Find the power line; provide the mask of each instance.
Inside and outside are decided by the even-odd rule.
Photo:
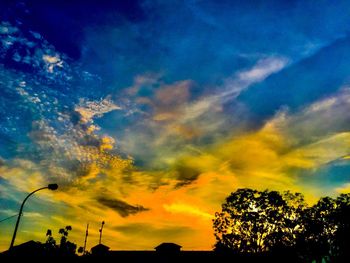
[[[7,220],[17,216],[19,215],[17,214],[10,216],[1,220],[0,219],[0,223]]]

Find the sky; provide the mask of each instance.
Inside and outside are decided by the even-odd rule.
[[[46,229],[51,229],[55,238],[59,240],[58,230],[67,225],[73,226],[67,239],[83,247],[86,224],[89,223],[88,249],[98,243],[100,223],[105,220],[102,242],[114,250],[151,250],[162,242],[176,242],[186,250],[210,250],[215,243],[212,227],[212,219],[228,195],[239,188],[302,192],[310,205],[324,195],[333,196],[350,191],[350,35],[350,3],[346,1],[241,1],[190,0],[186,1],[96,1],[13,1],[5,0],[0,3],[0,252],[9,247],[16,219],[1,220],[16,214],[27,193],[51,183],[58,183],[58,191],[41,190],[26,202],[15,244],[31,240],[46,241]]]

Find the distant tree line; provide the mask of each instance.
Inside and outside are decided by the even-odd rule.
[[[302,194],[298,193],[270,191],[260,191],[246,188],[240,189],[230,194],[222,205],[222,211],[216,213],[213,222],[214,233],[216,238],[215,251],[240,256],[268,257],[291,262],[350,262],[350,194],[340,194],[337,198],[326,197],[322,198],[313,206],[307,205]]]

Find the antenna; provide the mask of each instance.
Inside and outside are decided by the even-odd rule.
[[[106,222],[102,221],[101,228],[99,230],[100,233],[99,244],[101,244],[102,233],[103,227],[105,223]]]
[[[88,234],[89,223],[87,223],[86,231],[84,244],[83,253],[84,255],[85,253],[87,240]]]

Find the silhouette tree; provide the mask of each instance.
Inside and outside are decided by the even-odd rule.
[[[304,225],[305,231],[303,239],[299,240],[299,251],[302,258],[309,261],[314,260],[317,262],[347,262],[346,259],[350,258],[350,238],[350,194],[342,194],[335,199],[328,197],[323,197],[313,206],[305,211],[304,218]]]
[[[61,228],[58,232],[61,236],[59,245],[57,245],[56,241],[52,235],[52,232],[49,228],[46,233],[47,239],[44,245],[43,246],[45,253],[45,255],[51,257],[64,256],[74,256],[76,251],[77,245],[69,241],[68,240],[68,235],[72,228],[71,226],[66,226],[65,228]]]
[[[59,234],[61,234],[61,238],[60,245],[64,244],[67,240],[68,234],[68,232],[72,230],[72,227],[71,226],[67,226],[64,228],[59,229]]]
[[[287,192],[281,193],[274,191],[259,191],[251,189],[239,189],[235,192],[230,194],[222,205],[222,211],[216,213],[213,221],[214,233],[217,241],[215,246],[216,250],[225,249],[238,253],[253,254],[281,250],[287,248],[291,248],[295,246],[299,235],[304,231],[302,220],[302,213],[306,207],[303,195],[299,193],[295,193]]]
[[[52,235],[52,231],[49,229],[48,228],[46,235],[47,239],[44,245],[44,248],[45,252],[47,255],[56,254],[57,247],[56,242]]]
[[[348,262],[350,255],[350,208],[350,194],[341,194],[336,198],[334,208],[331,212],[328,218],[328,224],[332,226],[330,236],[330,260],[333,262]]]
[[[342,194],[335,198],[324,197],[311,207],[306,206],[303,195],[299,193],[268,191],[260,191],[249,189],[240,189],[228,196],[222,206],[222,211],[216,213],[213,221],[214,233],[217,241],[215,245],[216,250],[227,250],[242,254],[256,255],[268,254],[273,257],[281,255],[285,259],[292,260],[292,262],[348,262],[350,257],[350,194]]]
[[[72,227],[68,225],[64,228],[59,229],[59,234],[61,234],[60,244],[59,249],[61,255],[64,256],[71,256],[75,255],[77,245],[67,240],[69,231],[73,230],[72,229]]]
[[[49,245],[54,246],[56,245],[56,241],[52,236],[52,231],[49,229],[48,228],[46,235],[47,237],[46,244],[51,244]]]
[[[331,243],[332,243],[335,237],[336,225],[332,218],[334,214],[336,207],[336,200],[332,198],[328,197],[324,197],[319,200],[315,205],[305,210],[303,216],[304,233],[300,237],[298,241],[298,247],[299,257],[305,261],[310,261],[322,262],[323,259],[327,261],[332,253],[332,247]]]

